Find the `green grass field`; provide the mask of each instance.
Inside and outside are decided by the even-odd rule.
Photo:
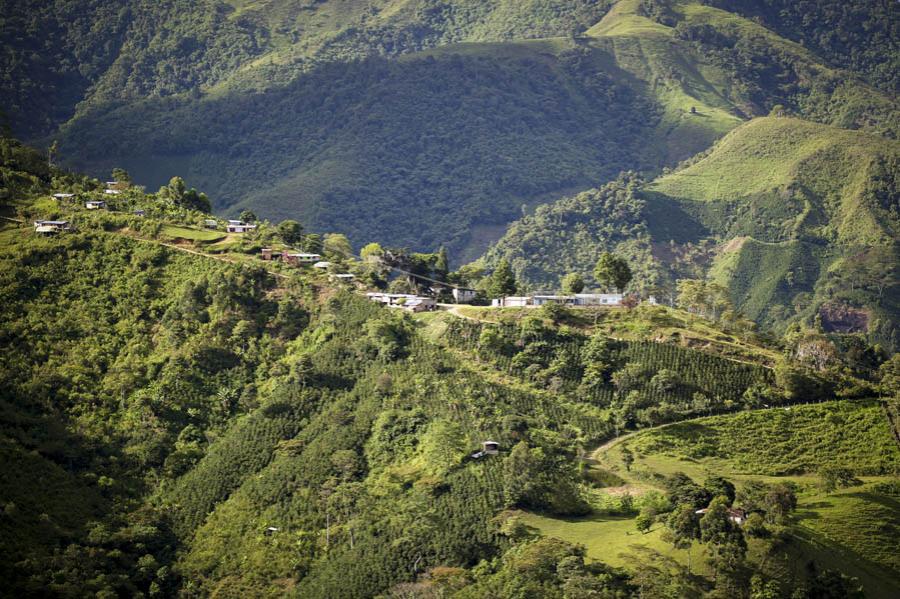
[[[720,474],[739,485],[746,480],[759,480],[770,483],[790,481],[798,485],[798,508],[788,532],[787,558],[772,563],[762,542],[751,539],[749,559],[768,568],[800,571],[810,559],[827,568],[838,568],[858,578],[870,597],[896,597],[900,587],[900,500],[876,489],[876,483],[890,479],[888,475],[900,471],[900,450],[892,437],[879,403],[843,401],[717,416],[664,426],[627,436],[594,455],[598,463],[591,467],[604,469],[626,481],[613,493],[629,492],[636,497],[650,490],[659,490],[659,476],[682,472],[701,482],[710,474]],[[633,518],[596,514],[582,518],[559,518],[527,513],[522,520],[542,535],[556,537],[586,546],[588,558],[627,568],[634,562],[629,556],[635,544],[655,550],[687,565],[687,551],[675,550],[660,537],[661,526],[657,523],[649,534],[638,533]],[[823,491],[814,472],[821,466],[833,464],[846,465],[863,477],[864,484],[830,493]],[[705,573],[701,545],[693,548],[692,567],[695,572]],[[622,463],[622,449],[628,447],[636,458],[629,472]]]
[[[226,238],[227,234],[217,231],[191,228],[182,226],[166,225],[161,230],[161,235],[174,239],[181,239],[205,243],[215,243],[221,241]]]

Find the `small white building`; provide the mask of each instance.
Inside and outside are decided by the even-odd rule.
[[[245,233],[254,230],[256,227],[256,225],[246,223],[240,220],[228,220],[226,227],[226,231],[229,233]]]
[[[58,200],[64,200],[69,199],[74,197],[76,195],[73,193],[56,193],[51,196]]]
[[[321,260],[321,256],[319,254],[307,253],[283,253],[283,261],[287,263],[296,264],[301,264],[305,265],[310,264],[314,264]]]
[[[507,297],[492,299],[492,307],[523,307],[532,305],[532,298],[527,296],[507,296]]]
[[[355,275],[348,273],[341,273],[339,274],[334,274],[330,275],[330,278],[341,282],[351,282],[355,279]]]
[[[217,229],[218,227],[218,221],[214,219],[205,219],[204,222],[204,227],[206,228],[213,229]]]
[[[328,269],[331,265],[331,263],[327,261],[320,261],[313,264],[313,268],[324,270]]]
[[[99,200],[90,200],[85,203],[85,208],[89,210],[103,209],[107,207],[105,201]]]
[[[54,234],[60,232],[69,230],[70,226],[68,221],[37,220],[34,223],[35,232],[41,234]]]
[[[110,195],[118,195],[122,193],[122,191],[117,189],[106,188],[104,191],[105,194]]]
[[[575,300],[574,305],[581,306],[616,306],[621,305],[623,298],[623,294],[576,294],[574,297]]]
[[[531,305],[540,306],[551,303],[563,305],[575,305],[575,299],[573,296],[555,295],[534,295],[531,299]]]
[[[475,299],[477,295],[476,291],[472,289],[454,287],[452,290],[452,295],[456,303],[468,303]]]

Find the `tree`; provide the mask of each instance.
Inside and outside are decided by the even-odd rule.
[[[127,185],[131,184],[131,178],[128,172],[124,169],[116,167],[111,171],[112,180]],[[56,142],[53,143],[56,144]]]
[[[490,298],[498,298],[516,293],[517,287],[516,281],[509,263],[506,259],[501,259],[497,267],[491,275],[487,291]]]
[[[671,502],[676,505],[685,504],[691,505],[696,509],[704,508],[708,505],[712,497],[709,491],[698,485],[689,477],[685,474],[681,472],[677,472],[666,479],[663,483]]]
[[[303,251],[310,253],[321,253],[323,250],[321,235],[313,233],[305,235],[302,245]]]
[[[323,242],[323,249],[326,254],[333,258],[353,258],[353,250],[348,238],[345,235],[337,233],[330,233],[325,235]]]
[[[258,219],[254,212],[249,209],[243,209],[240,214],[239,217],[241,221],[248,223],[256,222]]]
[[[731,521],[728,509],[727,498],[719,496],[713,499],[700,521],[700,538],[705,544],[710,563],[716,571],[716,580],[717,586],[721,583],[729,584],[733,582],[740,569],[747,551],[746,541],[741,530],[735,523]]]
[[[751,578],[750,599],[778,599],[782,596],[779,587],[778,582],[774,580],[770,580],[766,581],[761,575],[757,574]]]
[[[650,530],[654,522],[654,517],[650,514],[646,512],[642,511],[635,520],[635,525],[638,531],[645,535]]]
[[[585,282],[582,276],[578,273],[569,273],[563,277],[561,282],[563,291],[569,294],[577,294],[582,292],[585,286]]]
[[[51,144],[48,149],[48,166],[53,167],[55,158],[58,156],[59,145],[57,140],[54,140]]]
[[[621,452],[622,456],[622,460],[623,464],[628,472],[630,472],[632,464],[634,463],[634,455],[632,451],[628,447],[624,447]]]
[[[380,244],[373,242],[364,246],[360,251],[360,256],[364,262],[378,262],[384,255],[384,250]]]
[[[294,220],[283,220],[277,225],[278,232],[285,244],[294,245],[300,243],[303,238],[303,228],[301,224]]]
[[[690,570],[690,550],[694,541],[700,538],[700,529],[695,507],[690,504],[680,504],[671,512],[666,520],[666,530],[664,535],[665,539],[669,542],[677,549],[684,549],[688,550],[688,567]]]
[[[168,184],[164,186],[157,192],[157,196],[162,199],[171,203],[176,206],[192,210],[208,213],[211,211],[211,203],[205,194],[198,192],[193,188],[188,189],[185,182],[181,177],[176,176],[171,178]]]
[[[825,466],[818,472],[822,479],[823,485],[826,491],[831,492],[839,488],[849,487],[861,484],[861,481],[855,477],[853,473],[849,468],[836,466]]]
[[[726,497],[728,505],[732,505],[735,500],[736,494],[735,485],[723,477],[716,475],[712,475],[705,480],[704,488],[710,492],[714,497]]]
[[[442,281],[446,281],[449,270],[449,264],[448,255],[445,247],[441,246],[437,253],[433,271],[436,279]]]
[[[627,262],[622,258],[616,256],[609,252],[604,252],[599,258],[594,270],[594,277],[601,286],[607,288],[612,287],[621,293],[632,278],[632,272]]]

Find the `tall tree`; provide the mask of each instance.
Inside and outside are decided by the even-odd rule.
[[[445,247],[441,246],[438,251],[433,271],[437,280],[445,281],[449,272],[449,263],[447,251]]]
[[[303,228],[301,224],[294,220],[284,220],[279,223],[277,227],[279,234],[284,242],[287,244],[292,245],[299,243],[303,238]]]
[[[493,273],[492,273],[488,287],[488,295],[492,298],[497,298],[516,293],[517,287],[515,278],[509,263],[506,259],[502,259]]]
[[[330,233],[325,235],[323,242],[324,251],[333,258],[353,258],[353,250],[348,238],[345,235],[337,233]]]
[[[609,252],[604,252],[599,258],[594,270],[594,277],[600,285],[606,288],[613,288],[621,293],[632,279],[632,273],[627,261]]]
[[[562,288],[565,293],[576,294],[581,293],[585,286],[585,281],[581,274],[577,273],[569,273],[562,278]]]

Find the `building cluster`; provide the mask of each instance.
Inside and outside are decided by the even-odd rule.
[[[437,309],[437,303],[434,298],[410,294],[397,294],[377,292],[371,292],[366,294],[370,301],[381,303],[389,307],[397,308],[412,312],[417,312],[432,311]]]
[[[241,220],[228,220],[226,226],[226,232],[231,233],[245,233],[256,229],[256,225],[247,223]]]
[[[261,258],[266,261],[279,260],[287,264],[296,265],[315,265],[321,262],[321,255],[313,253],[309,253],[282,251],[275,251],[270,248],[263,248],[261,251]],[[328,265],[326,262],[324,266],[326,269]]]
[[[543,295],[521,296],[508,296],[492,300],[492,307],[518,307],[539,306],[553,303],[568,306],[621,306],[624,296],[621,294],[575,294],[573,295]]]

